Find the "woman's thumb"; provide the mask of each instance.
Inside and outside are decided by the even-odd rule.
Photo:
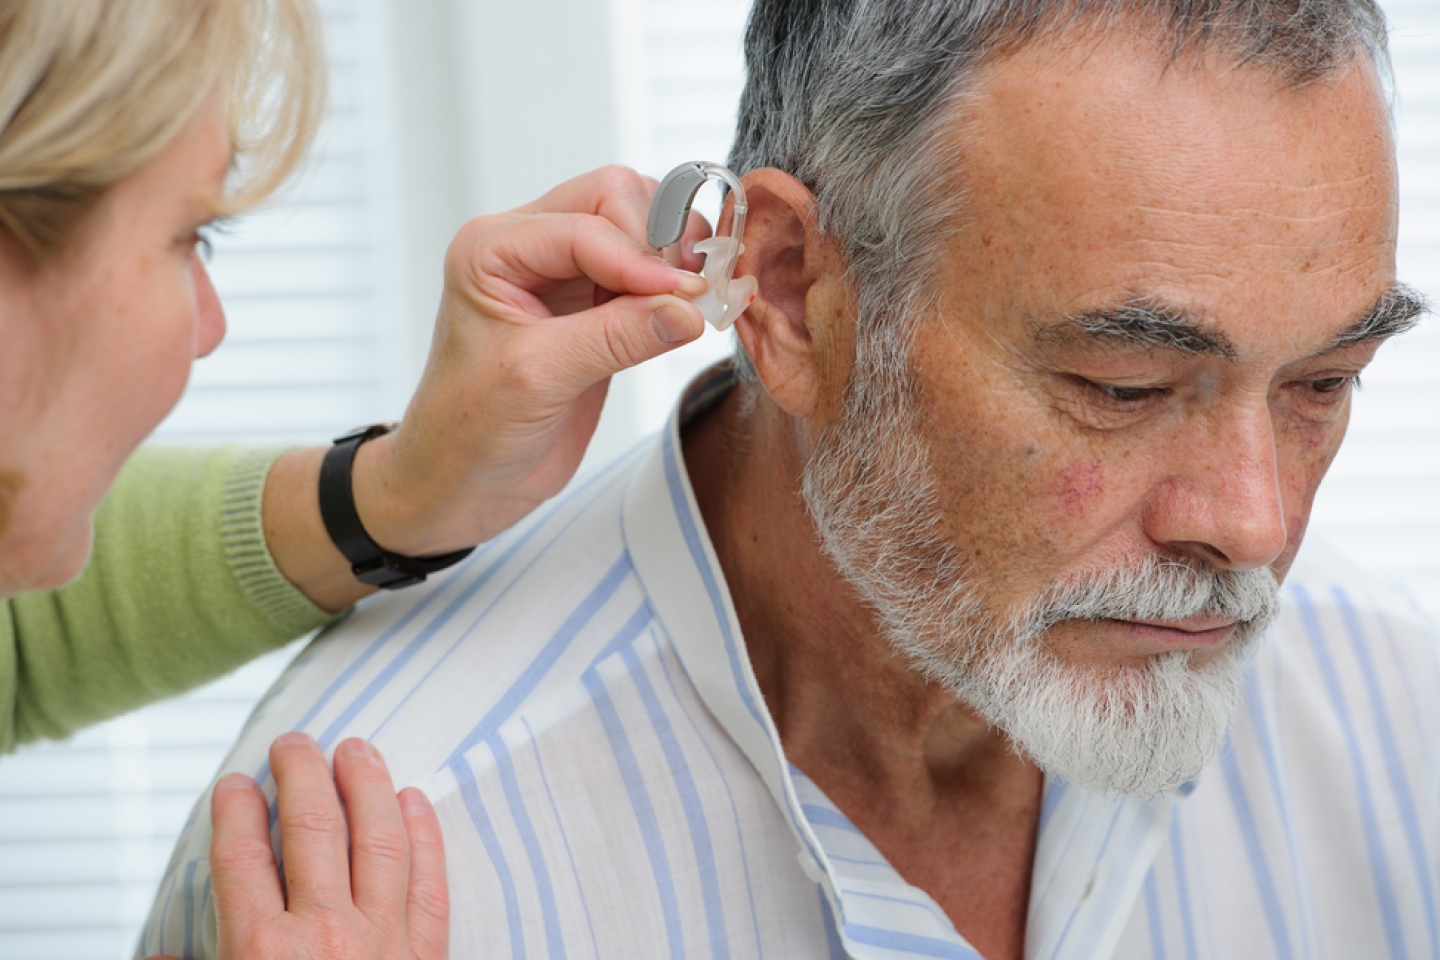
[[[593,309],[570,315],[554,328],[556,335],[571,338],[572,343],[558,355],[578,358],[581,368],[570,372],[582,390],[593,384],[699,338],[704,331],[705,321],[699,310],[689,302],[672,294],[647,297],[621,296]]]

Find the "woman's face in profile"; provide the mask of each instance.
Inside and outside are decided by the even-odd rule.
[[[109,190],[60,255],[39,267],[26,267],[6,248],[0,251],[0,406],[0,479],[10,491],[8,524],[0,528],[0,597],[58,586],[78,575],[88,556],[93,513],[127,457],[175,406],[187,382],[192,360],[213,351],[225,334],[224,316],[197,249],[200,228],[211,220],[233,159],[223,111],[216,105],[205,110],[149,165]]]

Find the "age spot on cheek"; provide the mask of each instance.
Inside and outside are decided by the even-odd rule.
[[[1074,463],[1062,469],[1057,486],[1057,500],[1068,515],[1077,516],[1084,512],[1089,501],[1103,493],[1103,471],[1102,460]]]

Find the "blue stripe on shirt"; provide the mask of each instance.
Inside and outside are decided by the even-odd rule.
[[[1193,903],[1190,896],[1186,871],[1186,858],[1180,821],[1178,816],[1171,822],[1170,835],[1177,897],[1186,954],[1186,960],[1198,960]]]
[[[527,720],[522,716],[520,720],[530,738],[530,744],[551,812],[567,856],[574,878],[592,945],[594,956],[599,957],[599,947],[581,876],[569,839],[568,835],[546,773],[543,761],[539,751],[538,741]]]
[[[194,942],[194,936],[196,921],[195,887],[194,883],[198,863],[192,860],[186,867],[185,876],[184,901],[185,917],[184,940],[184,957],[191,957],[195,955]]]
[[[590,667],[581,678],[599,715],[608,738],[643,839],[661,904],[672,960],[681,960],[685,955],[681,918],[667,854],[644,779],[619,715],[604,683],[595,667]]]
[[[1391,958],[1395,960],[1406,960],[1408,955],[1395,900],[1394,884],[1381,839],[1377,813],[1364,758],[1322,626],[1319,622],[1313,602],[1305,588],[1298,584],[1292,589],[1311,641],[1311,646],[1335,715],[1343,733],[1351,763],[1353,779],[1361,812],[1361,822],[1371,863],[1373,881]]]
[[[533,691],[580,632],[619,588],[632,571],[628,555],[622,555],[525,668],[515,682],[453,751],[450,760],[461,756],[478,743],[489,737],[514,713],[529,694]]]
[[[1276,953],[1280,960],[1290,960],[1293,954],[1288,927],[1281,906],[1278,893],[1265,855],[1251,804],[1244,786],[1244,780],[1233,751],[1228,743],[1221,749],[1220,762],[1236,819]]]
[[[847,818],[837,810],[813,804],[802,804],[801,809],[807,819],[813,827],[822,827],[842,830],[863,837],[863,833]]]
[[[710,565],[702,544],[700,534],[690,510],[679,471],[678,457],[671,434],[666,432],[663,451],[666,482],[672,498],[672,506],[693,563],[704,584],[716,621],[722,633],[735,687],[751,716],[762,729],[766,727],[762,714],[749,689],[735,636],[732,632],[729,618],[715,574]]]
[[[1270,787],[1280,819],[1285,842],[1291,882],[1295,893],[1301,955],[1307,957],[1313,955],[1311,947],[1308,875],[1299,861],[1300,847],[1296,840],[1292,800],[1280,778],[1279,755],[1272,725],[1272,715],[1261,706],[1268,701],[1262,696],[1256,671],[1247,669],[1245,684],[1247,700],[1253,705],[1250,711],[1251,728],[1265,765],[1266,781]]]
[[[977,951],[964,945],[919,935],[873,927],[846,923],[845,935],[855,942],[891,950],[906,952],[919,956],[941,958],[945,960],[985,960]]]
[[[724,791],[729,808],[744,877],[748,904],[754,935],[757,960],[763,960],[764,952],[750,871],[749,861],[746,850],[745,837],[734,796],[724,769],[715,756],[708,739],[702,733],[687,704],[680,696],[665,657],[661,656],[659,661],[668,686],[688,725],[705,752]]]
[[[586,512],[583,507],[557,529],[548,540],[512,578],[510,582],[476,615],[455,640],[369,735],[372,740],[425,685],[467,638],[496,608],[509,594],[511,589],[529,572],[547,556],[561,538]],[[458,608],[453,603],[426,632],[425,639],[430,639],[452,619]],[[379,691],[377,686],[374,690],[367,689],[348,714],[353,717]],[[622,478],[615,477],[595,491],[590,500],[593,504]],[[466,591],[462,598],[467,600],[477,592],[481,584],[477,583]],[[539,524],[527,533],[526,540],[544,525]],[[386,672],[392,677],[399,667]],[[507,559],[512,552],[507,551]]]
[[[1429,933],[1432,958],[1440,958],[1440,933],[1437,928],[1431,866],[1423,857],[1424,845],[1412,787],[1405,773],[1398,752],[1394,729],[1381,691],[1376,669],[1354,606],[1348,594],[1337,587],[1331,589],[1350,635],[1352,648],[1360,668],[1379,738],[1382,758],[1400,816],[1424,908]]]
[[[664,471],[674,513],[692,561],[703,583],[722,637],[736,692],[748,712],[762,730],[769,731],[753,695],[744,670],[738,640],[733,631],[718,581],[705,553],[696,520],[689,507],[680,473],[679,459],[672,432],[666,430],[662,444]],[[801,840],[811,855],[819,861],[821,853],[814,848],[798,823],[794,823]],[[787,815],[794,819],[796,811],[786,810]]]
[[[571,505],[572,498],[560,498],[547,507],[536,521],[512,534],[507,542],[502,538],[483,545],[457,567],[451,579],[459,581],[469,574],[469,570],[485,561],[492,561],[448,603],[440,611],[401,652],[397,660],[407,662],[421,646],[454,617],[456,612],[480,590],[563,509]],[[384,630],[356,659],[344,667],[317,700],[304,713],[292,729],[304,730],[345,687],[395,636],[404,632],[414,621],[446,595],[441,588],[427,594],[392,625]],[[615,474],[605,486],[613,486],[624,473],[617,470],[626,459],[621,458],[589,478],[576,489],[576,497],[606,477]],[[372,682],[341,714],[351,718],[358,709],[357,703],[368,702],[381,687]],[[323,748],[330,746],[342,727],[333,722],[316,740]],[[271,777],[267,758],[259,767],[255,778],[263,787]],[[603,488],[579,509],[563,529],[567,529],[604,492]],[[380,673],[389,681],[400,669],[395,660]],[[277,815],[277,804],[272,800],[270,806],[270,821],[273,829]],[[491,560],[502,542],[506,546]]]
[[[502,890],[509,933],[512,960],[524,960],[526,954],[524,929],[514,877],[479,792],[473,771],[464,757],[455,757],[448,766],[458,783],[466,809],[496,872],[497,879]]]
[[[565,960],[566,954],[558,907],[543,852],[523,798],[512,758],[503,737],[497,733],[484,741],[493,757],[510,812],[530,863],[543,920],[549,957],[553,960]]]
[[[1149,928],[1152,955],[1157,960],[1166,960],[1167,956],[1156,879],[1153,870],[1146,878],[1144,885],[1147,924]]]
[[[685,814],[699,873],[712,955],[715,960],[728,960],[730,955],[726,926],[720,894],[720,882],[703,805],[688,764],[650,681],[632,647],[627,647],[619,653],[638,692],[666,760]]]
[[[825,891],[817,883],[816,888],[819,899],[830,960],[848,960],[848,955],[840,939],[836,919]]]

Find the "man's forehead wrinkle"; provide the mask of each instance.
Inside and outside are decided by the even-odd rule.
[[[1387,206],[1389,202],[1377,200],[1369,203],[1343,206],[1312,214],[1299,214],[1255,207],[1236,207],[1220,210],[1188,210],[1173,206],[1162,206],[1135,204],[1130,209],[1142,213],[1215,221],[1235,220],[1240,217],[1275,220],[1304,225],[1312,225],[1347,217],[1359,212],[1366,212],[1382,206]]]

